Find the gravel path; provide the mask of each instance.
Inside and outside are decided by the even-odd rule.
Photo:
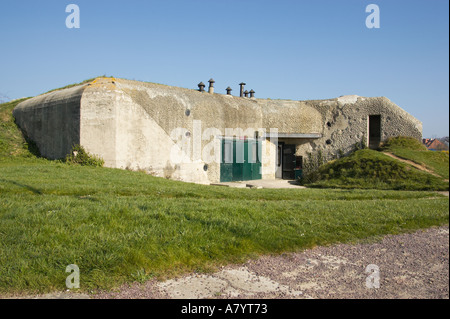
[[[356,245],[343,244],[326,247],[319,247],[301,252],[276,256],[264,256],[241,265],[228,266],[213,274],[205,275],[193,274],[176,279],[160,282],[155,280],[142,284],[126,285],[116,291],[91,295],[64,292],[35,296],[18,297],[28,299],[82,299],[86,298],[109,299],[143,298],[148,299],[200,299],[204,298],[215,299],[230,299],[234,298],[251,299],[277,298],[296,299],[310,298],[319,299],[329,298],[338,299],[344,298],[349,299],[381,298],[398,299],[423,298],[427,299],[440,298],[449,298],[449,225],[443,227],[427,229],[408,234],[387,236],[380,240]],[[368,265],[372,265],[372,272],[366,272]],[[379,281],[375,280],[378,273]]]
[[[98,298],[227,298],[379,298],[449,298],[449,227],[445,226],[407,234],[386,237],[379,241],[365,244],[350,245],[344,244],[327,247],[320,247],[302,252],[277,256],[265,256],[242,265],[229,266],[216,273],[209,275],[194,274],[165,282],[150,281],[145,284],[138,284],[122,287],[118,292],[104,293],[93,297]],[[371,272],[365,272],[368,265],[374,265]],[[379,276],[379,289],[376,284],[377,268]]]

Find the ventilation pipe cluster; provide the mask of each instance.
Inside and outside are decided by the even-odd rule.
[[[244,86],[247,84],[243,82],[239,84],[240,86],[240,97],[244,97],[246,98],[250,97],[251,98],[255,98],[255,92],[252,88],[250,91],[246,90],[244,92]]]
[[[242,82],[238,85],[240,85],[240,97],[251,98],[255,98],[255,92],[253,89],[249,91],[247,90],[244,91],[244,86],[245,88],[246,83]],[[212,78],[208,81],[209,83],[208,93],[213,94],[214,94],[214,84],[215,82]],[[202,82],[198,83],[199,91],[200,92],[204,93],[206,85]],[[226,89],[227,95],[231,95],[232,88],[228,87]]]
[[[215,82],[212,78],[208,81],[209,83],[208,93],[213,94],[214,92],[214,84]],[[202,82],[201,81],[198,85],[199,89],[200,92],[204,93],[206,85]]]

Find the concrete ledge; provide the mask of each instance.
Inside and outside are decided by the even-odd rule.
[[[293,189],[305,189],[305,186],[298,185],[296,181],[291,180],[273,179],[264,180],[245,181],[241,182],[235,182],[213,183],[209,185],[213,186],[217,186],[237,188],[243,188],[264,189],[284,189],[288,188]]]
[[[321,138],[323,134],[315,133],[271,133],[267,133],[262,137],[267,138],[297,138],[295,139],[302,138],[308,139]]]
[[[298,185],[296,181],[294,180],[272,179],[263,179],[261,180],[248,181],[247,183],[247,187],[255,188],[272,189],[304,189],[307,187],[299,185]]]
[[[224,182],[222,183],[212,183],[209,185],[214,186],[230,187],[233,188],[247,188],[247,185],[239,182]]]

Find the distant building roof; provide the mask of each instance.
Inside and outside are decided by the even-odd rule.
[[[428,150],[449,150],[449,146],[437,139],[424,139],[423,142],[425,146],[426,146]]]

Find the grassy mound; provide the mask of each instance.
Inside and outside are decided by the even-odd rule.
[[[347,157],[325,164],[318,169],[316,180],[312,183],[306,185],[310,187],[337,188],[387,189],[400,190],[448,190],[448,183],[437,177],[421,171],[381,153],[373,150],[364,149],[358,151]]]
[[[445,179],[449,179],[449,156],[448,152],[428,151],[424,145],[417,140],[407,137],[395,137],[387,140],[382,146],[382,151],[391,153],[401,158],[412,161],[420,165],[422,165],[433,171]]]
[[[416,139],[410,137],[398,136],[399,137],[394,137],[390,138],[384,142],[381,146],[383,150],[396,149],[400,148],[409,150],[420,151],[427,151],[427,148],[421,142]]]

